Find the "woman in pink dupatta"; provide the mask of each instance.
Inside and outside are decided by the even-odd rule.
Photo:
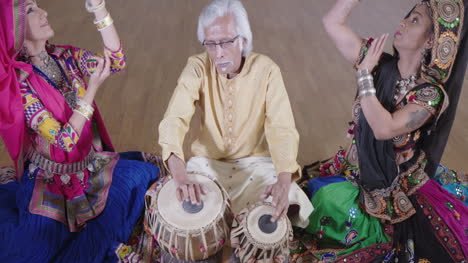
[[[102,56],[72,46],[54,45],[47,43],[54,33],[47,19],[47,13],[37,5],[36,0],[0,0],[0,134],[15,164],[16,178],[0,177],[0,262],[116,262],[115,248],[122,242],[126,242],[143,210],[145,190],[157,179],[159,168],[143,161],[145,155],[138,153],[116,154],[93,98],[102,83],[110,74],[122,70],[125,65],[125,57],[111,17],[106,9],[104,0],[89,0],[85,3],[88,11],[95,14],[95,23],[102,36],[105,48]]]

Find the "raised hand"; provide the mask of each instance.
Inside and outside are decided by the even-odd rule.
[[[378,63],[383,52],[384,47],[389,35],[390,34],[384,34],[372,42],[371,46],[368,51],[363,61],[358,68],[363,69],[368,69],[371,73],[375,67]]]
[[[97,65],[89,80],[88,86],[92,89],[98,89],[102,84],[110,75],[110,70],[111,62],[109,57],[106,51],[104,50],[103,55],[104,53],[104,58],[98,57],[93,58],[97,61]]]

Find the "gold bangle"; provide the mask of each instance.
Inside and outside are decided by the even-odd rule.
[[[83,105],[78,104],[76,108],[75,107],[74,112],[76,112],[83,116],[84,117],[88,120],[90,120],[93,114],[94,110],[92,107],[90,108]]]
[[[76,113],[77,113],[84,117],[85,119],[89,121],[91,118],[93,114],[94,113],[90,112],[79,106],[72,111]]]
[[[95,20],[94,23],[96,26],[98,31],[101,31],[112,25],[114,21],[113,20],[110,15],[110,13],[108,13],[104,18],[98,21]]]
[[[77,106],[78,106],[82,108],[83,108],[83,110],[90,112],[92,114],[94,112],[94,108],[90,104],[85,101],[81,99],[77,100]]]
[[[98,5],[94,7],[90,5],[88,1],[90,0],[87,0],[85,3],[85,7],[89,13],[94,13],[104,8],[105,6],[105,0],[101,0],[101,1]]]

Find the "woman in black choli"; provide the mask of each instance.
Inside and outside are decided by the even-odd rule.
[[[415,6],[401,23],[393,41],[394,55],[383,53],[383,48],[389,34],[385,34],[375,40],[364,40],[355,34],[345,23],[348,15],[359,0],[338,0],[336,4],[324,18],[325,28],[341,53],[351,62],[356,62],[358,91],[353,110],[354,118],[349,132],[353,137],[353,144],[345,151],[341,151],[334,160],[329,177],[312,180],[308,186],[314,208],[307,231],[315,235],[317,244],[309,252],[317,259],[325,261],[351,262],[358,259],[362,262],[463,262],[468,256],[468,210],[461,196],[453,195],[440,186],[433,178],[444,150],[453,121],[467,65],[466,2],[459,0],[426,0]],[[456,178],[458,183],[466,179]]]

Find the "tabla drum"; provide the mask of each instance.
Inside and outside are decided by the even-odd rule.
[[[260,202],[244,209],[235,217],[231,231],[231,245],[235,250],[235,254],[242,263],[250,262],[263,263],[281,263],[288,262],[289,258],[289,244],[293,238],[293,233],[290,221],[286,218],[281,218],[275,222],[271,222],[271,218],[274,213],[275,209],[270,203]]]
[[[202,205],[192,205],[190,201],[178,202],[176,195],[176,185],[173,179],[167,177],[164,181],[154,184],[147,192],[145,198],[145,203],[146,207],[144,224],[146,232],[151,235],[159,244],[161,249],[176,259],[189,261],[204,260],[220,251],[228,238],[233,217],[227,193],[216,181],[202,175],[196,174],[188,174],[192,181],[204,185],[208,193],[202,196]]]

